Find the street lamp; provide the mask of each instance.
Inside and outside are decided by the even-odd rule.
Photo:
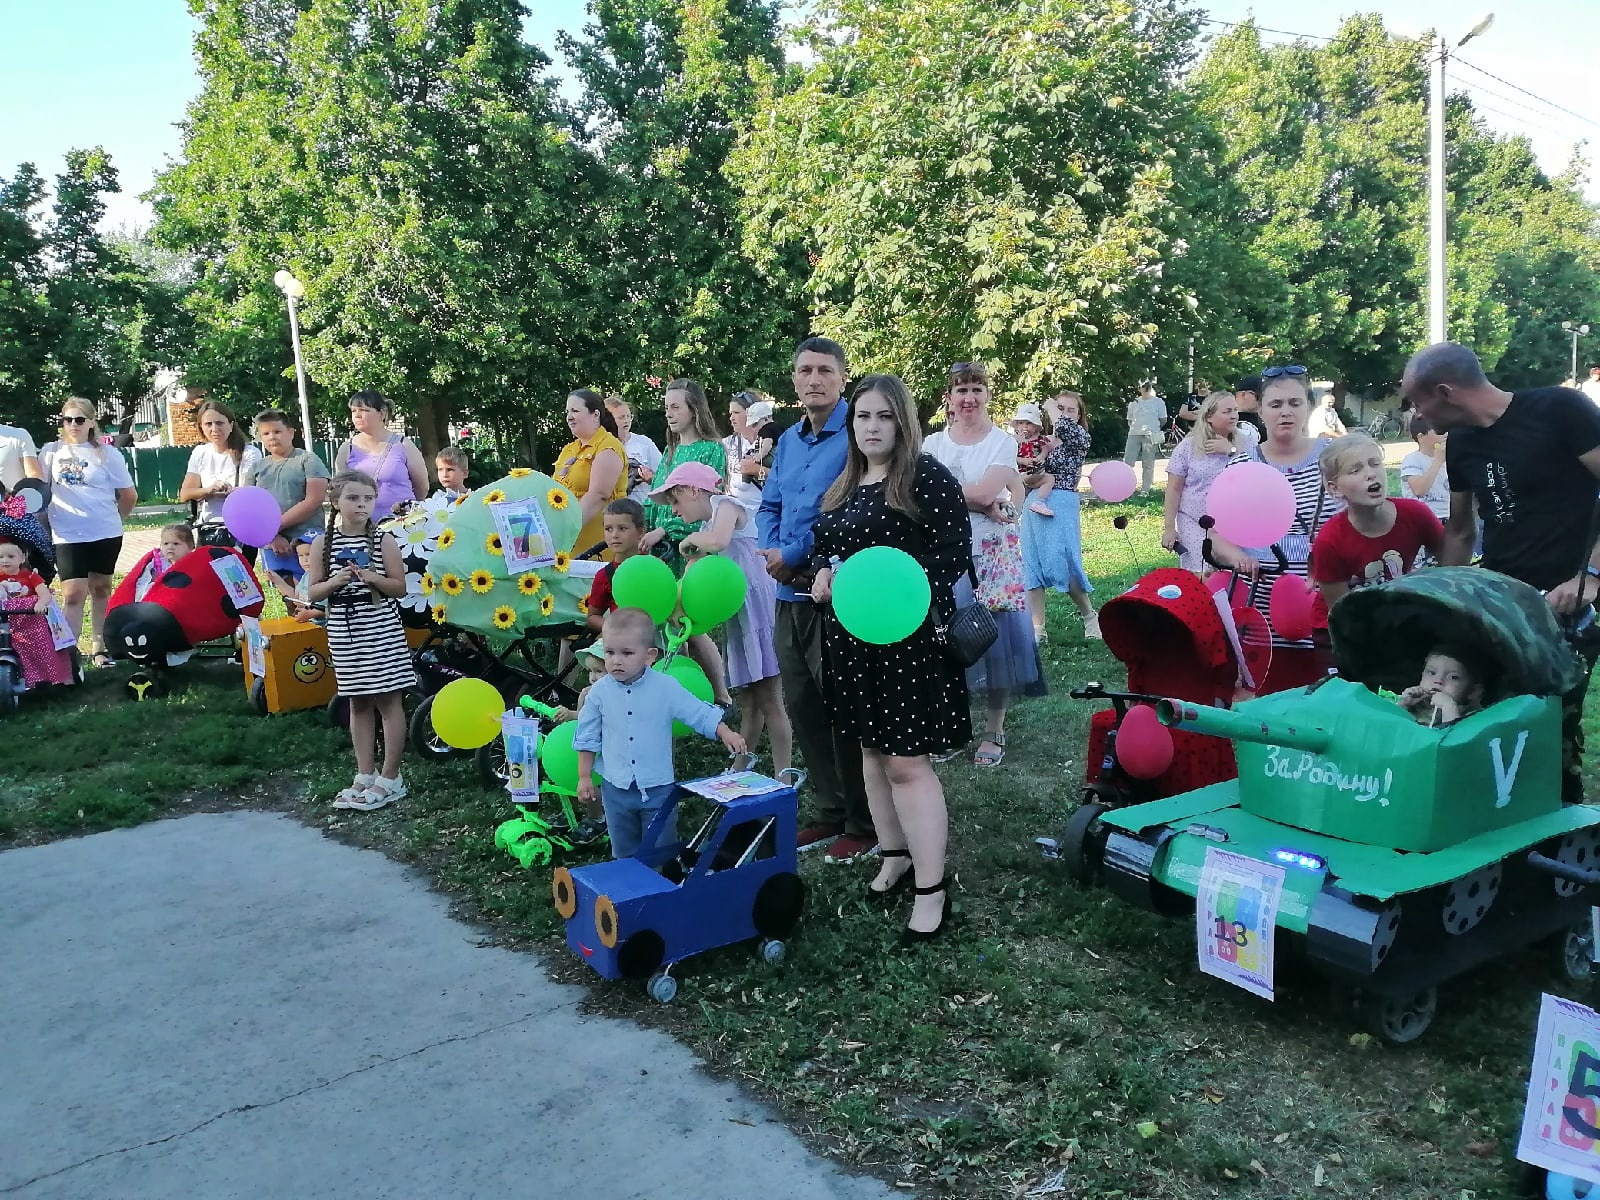
[[[313,436],[298,325],[297,304],[307,294],[304,284],[287,269],[280,269],[273,278],[274,285],[285,295],[291,329],[291,336],[296,372],[300,408],[301,426],[307,448],[311,445]]]
[[[1571,321],[1562,321],[1562,328],[1570,334],[1572,339],[1571,358],[1571,372],[1569,377],[1575,384],[1578,379],[1578,344],[1580,336],[1590,333],[1590,326],[1586,324],[1576,324]]]
[[[1435,57],[1432,66],[1430,110],[1430,226],[1429,283],[1429,341],[1435,343],[1447,340],[1446,315],[1446,259],[1445,64],[1451,49],[1443,35],[1438,35]],[[1456,43],[1456,49],[1483,33],[1491,26],[1494,17],[1491,12]]]

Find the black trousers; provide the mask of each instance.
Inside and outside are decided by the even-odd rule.
[[[809,601],[778,601],[774,636],[786,707],[813,791],[816,822],[842,825],[847,836],[872,836],[873,828],[863,777],[860,741],[840,734],[833,727],[826,691],[821,612]]]

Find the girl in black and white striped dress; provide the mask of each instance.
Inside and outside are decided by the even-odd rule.
[[[398,599],[405,591],[404,567],[398,546],[391,534],[379,531],[371,519],[378,492],[375,480],[363,472],[341,471],[332,478],[328,491],[330,511],[327,527],[312,546],[308,598],[328,603],[327,636],[340,695],[348,699],[350,731],[358,769],[352,785],[339,793],[332,806],[371,812],[407,794],[399,769],[406,734],[402,694],[416,684],[416,678],[399,613]],[[385,754],[381,770],[375,773],[374,720],[382,716]]]

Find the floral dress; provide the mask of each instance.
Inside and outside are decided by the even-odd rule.
[[[698,462],[712,467],[721,476],[725,476],[727,467],[727,450],[720,441],[704,440],[676,446],[663,457],[654,475],[654,486],[662,485],[675,467],[686,462]],[[700,528],[700,523],[687,522],[673,514],[671,507],[651,499],[645,503],[647,529],[664,529],[665,533],[663,550],[670,546],[669,562],[679,574],[684,566],[676,548],[683,539]]]

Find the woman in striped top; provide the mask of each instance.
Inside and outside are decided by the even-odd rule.
[[[378,495],[378,482],[363,472],[344,470],[334,475],[327,490],[331,509],[326,529],[312,545],[307,590],[310,602],[327,601],[327,638],[340,694],[349,702],[349,726],[358,769],[353,783],[337,795],[332,806],[370,812],[405,796],[407,792],[399,771],[406,723],[402,702],[404,692],[417,684],[397,601],[406,591],[404,565],[394,536],[378,530],[372,518]],[[384,763],[375,774],[375,717],[381,717],[384,728]]]
[[[1268,368],[1262,376],[1264,382],[1259,411],[1268,432],[1264,442],[1231,456],[1230,463],[1263,462],[1280,471],[1292,486],[1296,503],[1294,524],[1278,544],[1286,559],[1289,572],[1308,580],[1312,544],[1319,527],[1344,507],[1344,500],[1324,487],[1318,459],[1328,440],[1309,436],[1305,430],[1311,413],[1306,367],[1294,366]],[[1272,631],[1272,662],[1264,680],[1257,681],[1259,694],[1308,685],[1325,675],[1332,662],[1323,637],[1290,642]],[[1268,547],[1239,548],[1212,532],[1213,556],[1223,565],[1239,568],[1243,575],[1262,578],[1254,603],[1271,627],[1270,598],[1280,572]],[[1327,613],[1319,598],[1315,605],[1314,625],[1325,630]]]

